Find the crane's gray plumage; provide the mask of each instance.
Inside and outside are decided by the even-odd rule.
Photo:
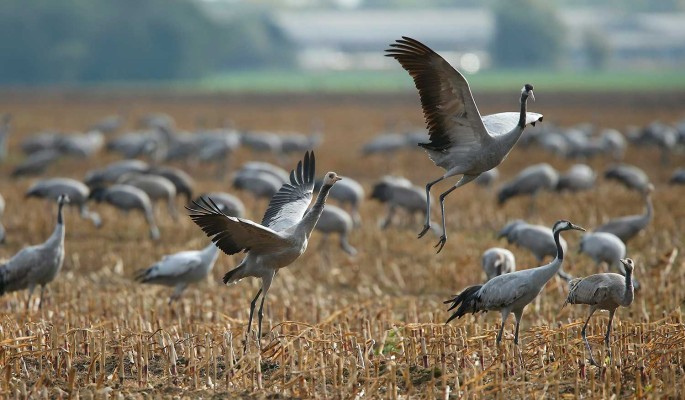
[[[233,181],[233,187],[237,189],[249,191],[253,195],[258,198],[272,198],[278,191],[283,184],[281,180],[272,174],[266,172],[255,170],[238,170],[234,176]]]
[[[498,204],[502,205],[510,198],[523,195],[531,195],[534,199],[540,191],[551,191],[555,189],[559,180],[559,174],[552,166],[546,163],[540,163],[525,168],[515,177],[503,185],[498,192]]]
[[[679,168],[675,170],[674,171],[669,179],[669,183],[672,184],[682,185],[685,184],[685,168]]]
[[[351,216],[344,210],[333,205],[328,204],[324,209],[319,219],[315,228],[318,231],[322,232],[324,236],[322,240],[322,244],[325,242],[330,234],[335,233],[339,234],[340,245],[341,249],[351,256],[355,256],[357,254],[357,250],[349,244],[348,237],[353,228],[353,221]]]
[[[122,184],[116,184],[106,188],[96,188],[91,191],[90,197],[98,202],[104,201],[123,211],[127,211],[135,209],[139,210],[143,213],[148,225],[151,239],[158,240],[160,236],[159,230],[156,224],[151,202],[149,196],[143,191],[133,186]]]
[[[218,257],[218,248],[212,241],[208,246],[201,250],[185,251],[165,256],[159,261],[150,267],[137,272],[135,279],[142,283],[151,283],[176,287],[169,299],[169,303],[179,298],[188,285],[194,283],[198,282],[206,278],[213,268]]]
[[[280,167],[267,162],[251,161],[243,164],[239,170],[239,172],[246,171],[251,171],[262,172],[271,175],[279,180],[282,184],[289,182],[289,175],[287,171]]]
[[[418,237],[422,237],[430,228],[430,203],[429,196],[431,187],[446,178],[457,175],[462,175],[461,179],[450,189],[440,195],[443,233],[437,245],[439,253],[447,239],[445,228],[444,198],[457,188],[477,178],[480,174],[497,166],[504,160],[520,137],[526,125],[542,121],[543,115],[526,112],[526,104],[529,97],[534,99],[533,86],[527,83],[521,92],[519,113],[510,112],[488,115],[482,117],[475,103],[466,79],[439,55],[425,45],[411,38],[404,37],[391,44],[386,56],[395,58],[412,77],[418,90],[431,141],[419,145],[424,148],[435,165],[447,170],[444,175],[426,185],[427,208],[424,228]]]
[[[175,185],[177,194],[185,196],[186,203],[188,203],[192,200],[195,183],[193,178],[186,172],[178,168],[167,166],[156,166],[149,169],[146,173],[164,177],[171,181]]]
[[[501,342],[504,325],[509,314],[513,312],[516,319],[516,329],[514,343],[518,346],[519,329],[520,321],[524,308],[537,297],[547,283],[560,269],[563,262],[564,252],[559,240],[561,232],[572,229],[584,231],[583,228],[561,219],[555,223],[552,229],[557,250],[556,256],[552,262],[540,267],[513,272],[495,277],[482,285],[478,285],[467,288],[460,294],[449,300],[445,301],[445,304],[452,303],[448,311],[457,308],[447,321],[447,323],[468,313],[492,311],[500,311],[502,315],[502,325],[497,336],[497,345]]]
[[[611,359],[611,350],[609,341],[614,313],[619,306],[629,307],[634,298],[632,275],[634,270],[634,263],[632,259],[628,258],[619,260],[625,267],[625,276],[613,273],[594,274],[584,278],[578,278],[571,281],[567,298],[564,304],[585,304],[590,305],[590,313],[582,329],[581,334],[586,346],[589,356],[589,360],[592,365],[598,366],[592,355],[592,351],[586,336],[586,328],[591,317],[597,310],[609,310],[609,321],[605,338],[605,344],[609,356]]]
[[[139,160],[120,160],[112,163],[100,169],[92,170],[87,172],[84,181],[85,184],[92,188],[114,183],[123,175],[127,173],[134,172],[143,173],[149,170],[149,166],[146,162]]]
[[[51,235],[44,243],[24,248],[15,255],[0,268],[0,295],[11,292],[28,288],[27,308],[29,307],[30,299],[36,285],[41,285],[41,291],[39,309],[42,305],[45,286],[53,280],[62,268],[65,254],[64,246],[65,228],[62,211],[64,204],[69,203],[68,195],[60,195],[57,200],[58,206],[57,223]]]
[[[11,176],[15,178],[23,176],[27,176],[40,175],[51,165],[61,157],[61,152],[53,148],[49,148],[32,153],[11,171]]]
[[[560,175],[555,189],[560,192],[565,190],[574,192],[591,189],[594,185],[596,178],[596,176],[592,168],[585,164],[575,164],[569,168],[566,172]]]
[[[35,197],[53,200],[57,200],[61,194],[65,194],[69,197],[71,206],[78,206],[81,218],[91,220],[94,225],[99,228],[102,224],[99,214],[89,210],[87,204],[90,194],[90,188],[82,182],[69,178],[58,177],[41,180],[36,182],[29,188],[25,194],[26,197]]]
[[[414,185],[408,180],[402,177],[384,176],[379,182],[375,184],[372,190],[371,198],[387,204],[388,211],[384,220],[381,224],[382,229],[388,228],[397,209],[402,209],[411,215],[418,213],[424,214],[426,211],[426,199],[424,189]],[[442,233],[437,226],[431,225],[434,232],[439,235]]]
[[[598,227],[593,231],[598,232],[608,232],[613,234],[620,238],[625,243],[639,234],[643,230],[647,228],[653,217],[653,206],[651,198],[651,192],[653,191],[653,187],[650,183],[643,195],[645,202],[645,213],[640,215],[633,215],[616,218]]]
[[[583,235],[580,242],[579,253],[583,253],[589,256],[598,266],[604,262],[609,266],[616,269],[621,275],[625,275],[625,270],[623,264],[619,261],[625,258],[627,253],[626,246],[622,240],[612,233],[604,232],[591,232]],[[633,284],[636,290],[640,288],[639,282],[633,277]]]
[[[507,249],[497,247],[493,247],[486,250],[482,255],[481,264],[482,268],[486,274],[488,280],[500,275],[516,271],[516,266],[515,257],[513,253]]]
[[[522,220],[516,220],[507,224],[499,233],[498,238],[505,237],[510,245],[513,243],[521,247],[528,249],[536,258],[539,263],[543,262],[546,256],[556,257],[557,253],[557,248],[555,239],[552,231],[546,226],[529,224]],[[561,268],[558,273],[563,280],[569,281],[572,277]],[[567,243],[561,236],[559,240],[564,251],[567,251]]]
[[[261,338],[261,332],[264,302],[273,279],[278,270],[291,264],[306,250],[309,238],[324,208],[327,196],[331,188],[340,178],[333,172],[326,173],[323,185],[312,207],[307,210],[313,196],[315,167],[314,152],[306,152],[303,161],[298,162],[297,168],[290,173],[290,179],[271,200],[261,224],[245,219],[227,216],[211,200],[194,203],[194,208],[189,208],[191,218],[212,240],[221,250],[230,255],[246,250],[247,255],[237,267],[226,274],[223,280],[226,284],[233,283],[250,276],[262,279],[262,286],[251,303],[248,331],[249,335],[255,305],[261,294],[262,298],[258,314],[258,343]]]
[[[640,168],[629,164],[618,164],[610,167],[605,170],[604,177],[610,180],[615,180],[621,183],[628,188],[644,193],[649,190],[650,182],[648,175]]]
[[[168,179],[160,175],[144,174],[134,172],[130,172],[122,175],[117,179],[117,183],[124,184],[136,187],[140,189],[146,193],[151,201],[153,208],[156,201],[165,201],[167,205],[167,209],[173,220],[178,220],[178,213],[175,202],[176,192],[176,186]]]

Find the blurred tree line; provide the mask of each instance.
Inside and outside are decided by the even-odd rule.
[[[240,14],[227,23],[219,24],[209,18],[190,0],[3,0],[0,5],[0,83],[27,84],[112,81],[159,80],[193,78],[228,68],[261,68],[289,66],[294,62],[290,42],[265,13],[257,12]]]

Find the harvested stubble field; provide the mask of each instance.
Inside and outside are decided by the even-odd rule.
[[[685,326],[682,313],[685,282],[684,258],[676,253],[685,233],[685,202],[682,188],[666,185],[671,170],[685,161],[684,154],[675,154],[668,168],[661,167],[657,150],[630,147],[625,159],[647,170],[655,185],[655,219],[647,232],[628,244],[629,254],[637,263],[636,275],[643,286],[630,309],[618,309],[612,339],[614,362],[605,361],[602,341],[608,314],[597,312],[587,331],[596,355],[607,366],[599,369],[588,365],[580,333],[588,307],[572,305],[560,310],[567,291],[566,284],[554,278],[543,291],[539,309],[529,305],[522,318],[522,365],[513,345],[513,317],[508,320],[501,349],[494,345],[500,313],[466,317],[445,326],[448,314],[442,302],[465,287],[484,280],[479,258],[483,250],[494,245],[509,247],[494,235],[508,220],[523,217],[548,226],[561,217],[590,229],[610,217],[643,212],[640,196],[615,183],[599,179],[596,190],[575,194],[541,194],[535,214],[528,216],[528,198],[516,198],[498,208],[493,190],[470,184],[454,193],[447,201],[449,240],[439,256],[432,247],[437,237],[416,238],[422,222],[404,220],[404,227],[380,231],[377,221],[386,213],[382,206],[367,199],[362,208],[363,225],[350,240],[361,252],[351,259],[333,245],[328,256],[317,247],[321,235],[315,232],[306,254],[276,277],[265,308],[265,332],[261,354],[252,341],[247,354],[241,354],[250,301],[260,286],[253,278],[227,288],[220,284],[221,276],[241,258],[221,255],[209,281],[189,289],[177,304],[167,306],[168,288],[133,283],[133,272],[172,252],[204,247],[208,239],[187,217],[175,224],[161,208],[158,212],[162,241],[151,243],[143,220],[134,214],[124,217],[107,205],[93,205],[103,216],[104,226],[100,231],[67,210],[66,259],[62,272],[48,288],[45,305],[39,311],[36,296],[27,312],[24,291],[0,297],[0,392],[3,397],[88,398],[124,397],[365,398],[676,398],[682,396],[685,364]],[[0,167],[0,189],[8,204],[3,220],[8,234],[0,255],[7,259],[25,245],[40,243],[52,232],[56,207],[34,199],[24,200],[23,193],[35,179],[10,180],[9,171],[22,158],[17,146],[25,136],[44,129],[81,130],[105,115],[123,111],[130,127],[144,112],[163,111],[175,117],[179,128],[192,129],[199,119],[215,127],[229,117],[240,129],[308,131],[313,117],[325,122],[325,140],[317,151],[317,176],[330,169],[358,179],[369,192],[373,182],[383,174],[401,174],[421,185],[442,172],[421,151],[405,151],[393,156],[360,157],[360,146],[394,118],[422,127],[423,121],[415,94],[366,96],[332,95],[266,96],[54,92],[4,93],[0,99],[0,111],[14,114],[10,160]],[[603,128],[643,125],[657,118],[670,123],[684,116],[685,94],[548,94],[540,87],[530,111],[544,112],[546,121],[566,124],[590,121]],[[563,171],[574,161],[554,158],[538,149],[517,147],[501,167],[500,183],[530,163],[546,161]],[[86,171],[117,159],[113,154],[102,153],[91,160],[61,160],[47,175],[83,178]],[[592,260],[576,253],[580,234],[565,233],[570,249],[564,269],[577,277],[597,272]],[[483,113],[516,109],[515,93],[475,95]],[[228,181],[216,181],[209,166],[184,166],[198,181],[197,191],[231,190]],[[267,204],[237,193],[246,203],[250,218],[259,220]],[[524,249],[513,248],[520,269],[536,266],[534,258]],[[271,162],[275,159],[241,149],[231,162],[235,167],[255,156]],[[612,160],[596,158],[588,163],[601,172]]]

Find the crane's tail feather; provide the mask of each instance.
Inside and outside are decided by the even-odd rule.
[[[152,268],[145,268],[137,270],[134,274],[134,280],[138,282],[144,283],[147,282],[150,273]]]
[[[478,311],[476,304],[479,297],[478,293],[482,287],[482,285],[476,285],[467,288],[453,298],[444,302],[445,304],[452,303],[448,311],[450,311],[459,306],[455,312],[450,316],[446,323],[448,323],[456,318],[460,318],[467,313],[476,313]]]

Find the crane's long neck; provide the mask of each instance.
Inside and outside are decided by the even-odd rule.
[[[320,216],[323,211],[328,194],[333,185],[330,184],[324,184],[321,188],[314,204],[310,209],[305,215],[300,226],[304,228],[306,236],[309,237],[319,219]]]
[[[520,105],[520,115],[518,125],[522,132],[526,125],[527,101],[527,100],[529,96],[525,92],[521,94]]]
[[[536,281],[543,285],[555,275],[557,274],[562,265],[563,261],[564,253],[563,248],[560,242],[560,230],[556,230],[558,231],[554,231],[554,239],[557,249],[557,254],[554,260],[550,263],[544,266],[537,268],[535,274],[537,278]]]
[[[50,237],[46,242],[50,244],[56,242],[63,242],[65,234],[65,227],[63,217],[63,209],[64,203],[59,202],[58,206],[57,223]]]
[[[630,305],[634,298],[634,291],[632,275],[632,270],[626,268],[625,275],[625,290],[623,295],[622,304],[620,305],[626,306]]]

